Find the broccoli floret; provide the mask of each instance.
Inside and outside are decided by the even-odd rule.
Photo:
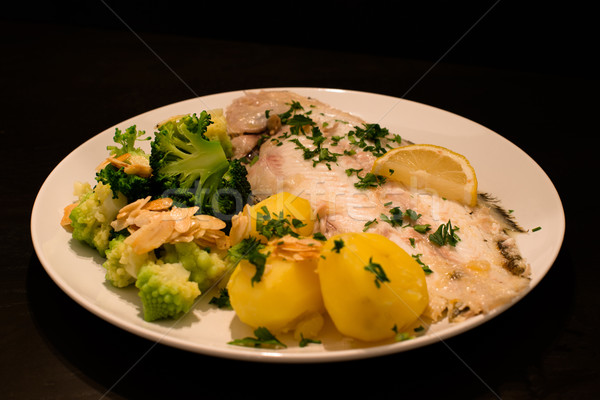
[[[96,181],[110,185],[116,197],[121,192],[130,202],[151,195],[152,189],[152,182],[150,178],[126,173],[123,168],[118,168],[111,164],[109,164],[96,173]],[[139,159],[142,158],[146,160],[145,163],[149,163],[149,155],[140,148],[135,146],[136,140],[146,132],[136,130],[136,125],[132,125],[123,132],[117,128],[113,139],[116,145],[112,146],[107,146],[111,156],[118,157],[127,154]],[[148,137],[143,140],[151,139]]]
[[[243,209],[244,205],[250,203],[251,191],[251,187],[247,177],[247,170],[244,164],[238,159],[232,159],[229,164],[229,168],[223,176],[221,183],[216,193],[211,200],[212,214],[219,217],[233,216],[238,213]]]
[[[146,178],[133,174],[129,174],[125,173],[123,168],[117,168],[110,164],[97,172],[95,181],[110,185],[117,197],[119,193],[124,195],[130,202],[142,198],[146,197],[152,193],[152,182],[150,178]]]
[[[170,120],[160,126],[151,145],[150,166],[153,172],[153,179],[162,196],[170,197],[181,206],[198,206],[201,213],[206,213],[207,201],[217,190],[223,176],[230,166],[220,141],[214,140],[209,140],[205,135],[207,128],[212,122],[209,115],[206,111],[202,111],[199,116],[195,114],[184,116],[177,120]]]
[[[136,125],[132,125],[123,132],[119,129],[115,127],[115,132],[113,139],[116,145],[106,146],[112,156],[117,157],[127,153],[137,155],[147,156],[145,152],[140,148],[134,147],[137,140],[149,140],[151,137],[140,139],[140,136],[144,135],[145,131],[136,130]]]
[[[210,288],[226,271],[227,267],[222,258],[216,253],[211,253],[201,248],[194,242],[183,242],[172,244],[163,244],[164,254],[161,258],[165,263],[173,263],[180,262],[190,273],[189,279],[197,283],[200,290],[204,291]]]
[[[141,267],[148,261],[157,261],[154,252],[139,254],[135,253],[131,246],[125,242],[127,235],[119,234],[110,241],[108,249],[106,251],[106,261],[102,264],[106,271],[105,279],[114,286],[120,288],[128,286],[134,283]]]
[[[183,314],[189,311],[193,304],[195,299],[201,294],[197,284],[189,280],[190,272],[180,263],[164,263],[159,261],[157,262],[148,262],[141,267],[135,284],[139,291],[139,295],[142,301],[144,319],[149,322],[160,319],[173,318]]]
[[[72,228],[72,237],[85,243],[97,250],[100,255],[104,257],[110,241],[113,230],[110,224],[115,218],[121,208],[127,204],[125,197],[120,195],[115,198],[109,185],[99,182],[94,188],[80,195],[78,205],[74,207],[69,216]]]

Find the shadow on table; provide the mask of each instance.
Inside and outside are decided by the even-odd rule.
[[[481,399],[496,398],[495,394],[512,398],[526,398],[543,395],[546,386],[540,364],[571,316],[574,293],[574,280],[570,255],[563,250],[546,277],[536,288],[516,305],[492,320],[468,332],[439,343],[398,354],[363,360],[320,364],[272,364],[228,360],[191,353],[152,342],[136,336],[100,319],[73,301],[56,286],[46,273],[35,255],[31,257],[27,279],[27,287],[31,316],[39,332],[58,359],[91,387],[110,398],[142,399],[166,397],[214,395],[229,399],[236,395],[252,398],[319,396],[325,395],[348,396],[367,395],[371,397],[381,395],[409,398],[450,398]],[[554,300],[559,290],[561,301]],[[552,313],[547,312],[551,301]]]

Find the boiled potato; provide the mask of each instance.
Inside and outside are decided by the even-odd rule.
[[[278,218],[283,211],[283,218],[290,220],[290,226],[294,232],[301,236],[308,236],[312,234],[314,226],[314,221],[312,209],[309,201],[288,192],[280,192],[252,206],[250,211],[251,231],[251,236],[260,236],[257,231],[257,224],[264,224],[264,219],[265,210],[268,210],[270,218]],[[294,219],[299,221],[305,226],[294,227],[292,223]]]
[[[318,315],[324,313],[324,308],[317,273],[316,275],[317,259],[312,259],[297,261],[288,260],[280,257],[268,256],[264,272],[259,282],[251,282],[257,268],[247,260],[242,260],[238,265],[230,278],[227,287],[232,307],[241,321],[254,328],[265,327],[274,333],[292,331],[299,325],[306,330],[305,337],[314,336],[320,328]],[[264,251],[269,251],[268,245]]]
[[[365,341],[375,341],[390,338],[415,322],[428,304],[428,295],[424,271],[413,258],[395,243],[383,236],[371,233],[345,233],[331,237],[325,244],[318,265],[318,271],[324,304],[327,311],[339,332],[350,337]]]

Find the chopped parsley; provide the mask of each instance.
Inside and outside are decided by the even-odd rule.
[[[232,341],[228,342],[228,344],[240,346],[259,348],[268,348],[272,349],[287,348],[287,346],[276,338],[267,328],[263,327],[258,327],[254,332],[255,337],[246,337],[242,339],[236,339]]]
[[[360,180],[354,184],[355,187],[361,189],[366,189],[380,186],[384,184],[387,179],[383,176],[374,174],[370,172],[363,177],[358,176],[357,172],[357,176]]]
[[[317,232],[313,234],[313,238],[320,241],[326,241],[327,239],[321,232]]]
[[[297,228],[305,225],[302,221],[295,219],[290,220],[284,217],[283,210],[278,214],[274,213],[270,213],[267,207],[263,206],[261,209],[262,213],[257,211],[256,224],[256,228],[257,232],[265,237],[269,240],[276,236],[280,238],[289,235],[296,237],[300,236],[291,227]]]
[[[256,282],[260,282],[261,279],[264,272],[266,261],[269,254],[270,253],[264,254],[260,251],[265,248],[265,245],[256,238],[246,238],[228,250],[228,256],[233,263],[236,264],[241,260],[245,259],[256,267],[255,275],[251,279],[252,286]]]
[[[337,239],[333,241],[334,245],[334,248],[333,246],[332,251],[334,251],[339,254],[341,250],[345,245],[343,239]]]
[[[450,220],[445,224],[439,226],[435,233],[429,235],[429,240],[438,246],[442,246],[446,244],[454,247],[461,240],[455,232],[459,230],[459,227],[453,227]]]
[[[364,227],[363,232],[365,232],[374,224],[378,224],[378,222],[376,218],[372,220],[365,223]]]
[[[214,305],[221,309],[231,309],[232,307],[230,301],[230,299],[227,288],[221,288],[219,292],[219,296],[214,296],[209,302],[209,304]]]
[[[434,272],[434,271],[429,268],[429,266],[424,263],[420,258],[421,255],[422,257],[422,254],[415,254],[417,255],[412,255],[413,259],[421,266],[426,275],[428,275]]]
[[[313,343],[316,344],[320,344],[321,342],[322,341],[313,339],[307,338],[306,339],[302,333],[301,333],[300,335],[301,339],[299,342],[299,347],[305,347],[309,344]]]
[[[391,282],[390,281],[386,274],[381,265],[372,261],[372,256],[369,260],[369,264],[363,268],[366,270],[374,274],[375,274],[375,278],[374,282],[377,288],[380,288],[381,283],[387,282]]]
[[[392,329],[396,335],[395,336],[395,340],[398,341],[403,341],[412,339],[415,337],[406,332],[399,332],[396,323],[392,328]]]
[[[542,229],[541,227],[537,227],[535,228],[534,229],[533,227],[532,232],[534,232],[538,231]]]
[[[431,228],[430,224],[421,224],[417,225],[414,225],[413,228],[416,231],[423,234],[429,231]]]
[[[384,215],[386,214],[381,214],[380,218],[381,216],[382,221],[386,222],[392,226],[393,227],[402,226],[404,214],[403,213],[398,206],[390,209],[390,216]]]

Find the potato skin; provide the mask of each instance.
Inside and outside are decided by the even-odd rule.
[[[424,271],[413,258],[395,243],[383,236],[371,233],[344,233],[332,237],[325,243],[321,258],[318,263],[318,271],[322,295],[326,309],[339,332],[350,337],[364,341],[376,341],[390,338],[395,335],[394,326],[399,332],[416,322],[428,303],[428,295]],[[376,283],[376,274],[365,269],[371,259],[375,263],[380,264],[389,281]],[[342,240],[344,244],[339,253],[333,248],[336,240]]]
[[[227,287],[232,306],[241,321],[254,328],[265,327],[272,332],[287,332],[295,329],[297,324],[304,319],[324,312],[324,307],[318,277],[316,273],[317,261],[313,259],[301,261],[293,261],[271,256],[267,260],[264,273],[260,281],[252,284],[251,280],[256,271],[256,267],[246,260],[240,262],[231,276]]]

